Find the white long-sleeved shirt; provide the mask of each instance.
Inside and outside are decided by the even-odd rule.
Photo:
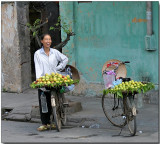
[[[68,63],[68,59],[65,55],[61,53],[57,50],[52,48],[50,48],[49,56],[48,57],[44,50],[42,46],[42,48],[36,51],[34,55],[34,59],[36,75],[36,79],[38,79],[40,77],[45,75],[46,73],[51,74],[52,72],[56,73],[64,69],[67,63]]]

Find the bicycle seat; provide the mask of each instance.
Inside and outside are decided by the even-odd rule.
[[[121,77],[118,79],[122,79],[123,82],[130,81],[132,79],[130,78],[125,78]]]

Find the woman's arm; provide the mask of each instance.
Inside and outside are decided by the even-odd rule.
[[[68,59],[64,54],[60,53],[57,49],[56,51],[56,55],[57,59],[60,63],[59,64],[56,68],[56,71],[62,71],[66,66],[68,62]]]
[[[35,52],[34,57],[35,68],[36,74],[36,79],[37,79],[41,77],[43,73],[41,63],[40,65],[40,60],[37,54]]]

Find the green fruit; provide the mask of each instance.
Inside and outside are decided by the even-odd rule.
[[[60,81],[56,81],[57,85],[59,82]]]
[[[49,79],[49,76],[45,76],[45,79]]]
[[[50,74],[46,73],[45,76],[48,76]]]
[[[57,78],[55,76],[53,80],[56,81],[57,81]]]
[[[47,84],[50,84],[50,81],[48,81]]]
[[[56,74],[53,72],[50,74],[53,76]]]
[[[70,78],[70,76],[68,75],[65,77]]]

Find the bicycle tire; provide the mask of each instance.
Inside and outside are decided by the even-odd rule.
[[[103,95],[102,98],[102,108],[104,113],[107,118],[114,126],[118,127],[122,127],[126,125],[127,123],[126,119],[123,116],[123,109],[120,103],[120,99],[116,98],[114,94],[114,97],[112,94],[110,97],[107,95]]]
[[[133,136],[135,135],[137,130],[136,119],[136,115],[133,115],[133,113],[131,103],[129,99],[130,98],[127,98],[126,105],[126,106],[128,113],[126,117],[127,117],[127,122],[128,128],[130,132],[130,135]]]
[[[66,108],[64,108],[64,113],[62,114],[63,116],[61,120],[62,124],[62,126],[65,126],[67,121],[66,112]]]
[[[136,116],[133,116],[132,120],[130,120],[129,116],[127,119],[127,123],[131,136],[134,136],[135,135],[137,130],[136,121]]]
[[[67,121],[66,110],[66,108],[63,104],[65,103],[65,99],[64,94],[65,93],[61,94],[61,121],[63,126],[65,126]]]
[[[53,110],[54,119],[57,131],[60,132],[61,130],[61,121],[59,113],[56,106],[55,106],[52,108]]]

